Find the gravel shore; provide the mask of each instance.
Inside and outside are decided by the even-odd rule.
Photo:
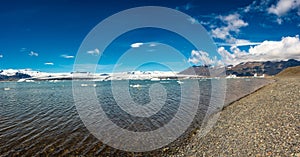
[[[300,101],[299,97],[300,93],[300,77],[296,78],[276,78],[276,82],[266,86],[259,90],[235,102],[228,106],[221,112],[218,121],[206,135],[202,137],[200,131],[194,135],[188,145],[181,149],[175,156],[295,156],[300,157]]]

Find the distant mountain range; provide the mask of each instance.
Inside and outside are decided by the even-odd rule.
[[[226,75],[247,76],[254,76],[255,74],[259,75],[263,75],[263,74],[271,76],[277,74],[283,70],[287,68],[296,66],[300,66],[300,61],[294,60],[295,59],[291,59],[286,61],[270,62],[272,61],[260,62],[255,61],[253,62],[249,62],[241,63],[237,65],[233,66],[234,65],[229,65],[225,67],[226,73]],[[213,68],[209,66],[193,66],[189,68],[179,73],[179,74],[190,75],[197,74],[195,75],[206,76],[211,76],[213,75],[209,73],[214,70],[214,76],[217,76],[223,72],[224,72],[224,68]]]
[[[31,78],[31,76],[30,75],[17,72],[13,75],[2,75],[1,72],[2,74],[2,70],[0,70],[0,77],[0,81],[6,80],[10,81],[17,80],[24,78]]]
[[[161,72],[137,73],[130,73],[126,72],[118,74],[111,74],[107,75],[99,74],[79,74],[74,75],[71,73],[47,73],[35,71],[27,70],[15,70],[11,69],[5,70],[0,70],[0,81],[11,81],[23,79],[42,80],[52,80],[67,79],[69,80],[73,78],[84,79],[141,79],[164,78],[170,78],[201,77],[203,76],[212,77],[228,75],[235,75],[240,77],[245,76],[264,75],[262,74],[271,76],[279,73],[285,69],[291,67],[300,66],[300,61],[292,59],[286,61],[270,62],[272,61],[260,62],[249,62],[241,63],[235,66],[231,65],[221,68],[219,67],[217,68],[209,66],[193,66],[177,74],[170,72]]]

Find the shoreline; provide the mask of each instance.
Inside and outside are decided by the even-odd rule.
[[[266,83],[268,84],[263,85],[260,87],[259,87],[251,92],[231,102],[227,104],[224,104],[224,105],[221,111],[220,112],[224,110],[228,107],[244,98],[245,98],[251,95],[252,94],[253,94],[264,88],[265,88],[270,85],[277,82],[277,80],[273,78],[267,78],[265,79],[271,82]]]
[[[158,154],[163,154],[163,156],[196,156],[194,155],[199,156],[198,152],[195,150],[189,152],[183,149],[188,148],[189,148],[195,136],[200,136],[200,139],[204,133],[205,137],[206,127],[211,124],[209,124],[210,120],[215,121],[213,120],[217,114],[221,114],[227,108],[245,98],[275,83],[276,83],[277,79],[274,79],[274,77],[269,77],[264,79],[262,79],[266,81],[256,88],[252,89],[245,94],[241,96],[238,96],[237,99],[229,100],[227,103],[225,99],[224,106],[219,110],[217,110],[213,112],[209,115],[208,116],[204,122],[203,120],[202,126],[199,128],[193,128],[186,137],[188,139],[184,139],[182,145],[179,146],[179,148],[173,148],[171,143],[171,146],[163,147],[162,149],[158,149],[160,150]],[[246,77],[242,78],[234,78],[233,80],[242,79],[240,80],[251,79],[258,79],[260,80],[262,78],[249,78]],[[225,95],[226,99],[227,98],[231,96]],[[228,91],[225,93],[228,94]],[[206,156],[204,155],[199,155],[202,156]],[[232,80],[232,78],[228,79]],[[177,141],[176,141],[174,142],[179,142]]]
[[[273,155],[288,156],[300,156],[300,127],[296,125],[300,122],[299,116],[300,114],[300,100],[298,100],[297,94],[300,95],[300,77],[276,77],[274,82],[262,87],[251,93],[233,102],[226,106],[219,112],[220,116],[217,121],[217,122],[207,134],[202,137],[200,130],[192,137],[188,145],[183,148],[177,153],[172,155],[179,156],[193,155],[200,156],[233,156],[249,155],[260,156],[269,156]],[[268,100],[274,100],[269,103]]]

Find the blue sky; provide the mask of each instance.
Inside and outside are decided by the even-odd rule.
[[[96,55],[103,54],[98,67],[98,72],[110,72],[121,55],[127,50],[133,47],[135,43],[163,43],[172,46],[182,53],[186,58],[185,62],[191,65],[196,64],[236,64],[243,61],[260,60],[258,61],[271,60],[300,59],[300,44],[299,40],[300,28],[300,0],[228,0],[224,1],[218,0],[207,1],[197,0],[174,0],[170,1],[152,0],[145,0],[141,1],[133,0],[98,1],[54,0],[50,1],[30,0],[22,1],[10,0],[2,0],[0,7],[0,19],[1,23],[0,32],[0,69],[6,69],[10,68],[17,69],[29,68],[35,70],[50,72],[68,72],[72,71],[76,54],[82,42],[87,34],[100,22],[111,15],[126,9],[141,6],[161,6],[175,9],[187,14],[193,18],[187,19],[193,25],[203,25],[211,36],[217,45],[216,50],[219,54],[216,59],[212,56],[206,55],[210,53],[202,50],[196,50],[195,47],[181,37],[175,34],[164,30],[154,29],[141,29],[129,32],[116,39],[105,52],[97,52],[96,48],[86,53]],[[151,63],[149,66],[141,66],[148,70],[164,70],[165,67],[156,65]],[[181,70],[187,68],[178,64],[175,70]],[[161,56],[173,58],[162,53]],[[160,50],[159,45],[156,49]],[[140,51],[146,51],[141,48]]]

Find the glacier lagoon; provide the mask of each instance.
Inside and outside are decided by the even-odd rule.
[[[167,93],[164,104],[159,111],[150,117],[138,117],[131,116],[121,109],[114,99],[111,87],[112,81],[103,81],[99,82],[89,81],[77,81],[75,84],[70,81],[47,81],[25,82],[0,82],[0,140],[1,144],[0,149],[0,154],[5,155],[43,155],[47,154],[58,155],[96,155],[119,154],[128,155],[128,152],[115,149],[104,144],[92,135],[81,120],[74,104],[72,88],[76,85],[78,85],[77,89],[94,88],[100,105],[103,109],[108,117],[117,125],[122,128],[130,131],[141,132],[152,131],[162,127],[169,122],[177,112],[181,99],[181,86],[191,80],[163,80],[159,81],[143,80],[129,80],[128,87],[132,101],[140,105],[144,105],[150,102],[149,90],[153,84],[159,84],[164,87]],[[220,111],[223,107],[244,96],[271,82],[269,79],[240,78],[238,79],[227,79],[224,104],[222,104],[209,114]],[[195,129],[200,127],[207,112],[209,105],[212,100],[212,83],[220,81],[219,79],[197,79],[200,89],[199,93],[195,93],[190,97],[195,97],[199,96],[198,111],[190,127],[182,137],[186,138]],[[158,153],[162,150],[159,149],[148,153]]]

